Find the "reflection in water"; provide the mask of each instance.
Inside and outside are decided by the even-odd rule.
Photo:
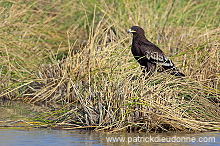
[[[27,130],[23,129],[22,130],[12,129],[0,129],[0,145],[3,146],[19,145],[26,146],[43,146],[47,145],[58,146],[87,145],[92,145],[96,146],[105,145],[116,145],[120,146],[135,145],[170,145],[184,145],[188,144],[193,145],[220,145],[220,132],[212,133],[186,134],[182,134],[172,133],[161,134],[133,133],[116,133],[98,132],[94,132],[82,130],[60,130],[38,129],[31,129]],[[5,124],[4,121],[13,120],[20,120],[32,117],[48,110],[47,107],[38,106],[34,106],[26,104],[19,102],[0,102],[0,126]],[[180,140],[185,141],[184,143],[180,143]],[[163,141],[168,141],[165,143],[160,143]],[[200,143],[197,141],[201,141]]]
[[[210,133],[188,134],[169,134],[171,135],[163,134],[156,134],[134,133],[114,133],[94,132],[75,130],[59,130],[37,129],[27,130],[5,129],[0,129],[0,144],[4,146],[5,145],[17,145],[38,146],[49,145],[58,146],[63,145],[61,146],[82,145],[92,145],[96,146],[105,145],[118,145],[122,146],[133,145],[161,145],[162,143],[156,141],[162,138],[175,138],[194,138],[198,141],[196,142],[174,143],[175,142],[163,143],[165,145],[183,145],[187,144],[198,145],[220,145],[220,133]],[[206,142],[200,143],[198,142],[199,138],[207,141],[209,137],[214,137],[215,142]],[[153,143],[145,140],[150,140],[149,137],[157,143]]]
[[[33,130],[29,131],[21,130],[1,130],[0,135],[0,141],[1,145],[22,145],[33,146],[38,145],[36,146],[47,145],[58,146],[63,145],[61,146],[69,145],[73,145],[90,144],[94,144],[99,143],[98,139],[94,140],[92,139],[96,137],[95,135],[90,136],[89,133],[80,134],[80,132],[75,133],[67,131],[61,130]]]

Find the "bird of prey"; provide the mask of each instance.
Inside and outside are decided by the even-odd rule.
[[[146,72],[149,74],[147,75],[152,75],[156,70],[158,65],[162,66],[162,69],[169,72],[171,74],[177,76],[185,76],[184,74],[179,72],[172,61],[166,57],[166,56],[161,49],[154,44],[149,41],[145,36],[145,32],[144,31],[141,27],[137,26],[132,26],[128,31],[128,33],[132,33],[133,35],[132,45],[131,50],[134,57],[144,69],[143,70],[144,74]]]

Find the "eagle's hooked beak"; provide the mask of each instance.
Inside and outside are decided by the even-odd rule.
[[[130,33],[137,32],[135,31],[131,29],[130,29],[126,32]]]

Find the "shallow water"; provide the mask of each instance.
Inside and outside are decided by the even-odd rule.
[[[58,146],[63,145],[61,146],[84,145],[98,146],[107,145],[118,145],[122,146],[133,145],[175,145],[214,145],[220,145],[220,133],[210,133],[188,134],[173,134],[169,135],[165,134],[156,134],[134,133],[114,133],[92,132],[81,130],[83,131],[77,130],[60,130],[38,129],[27,130],[11,129],[0,129],[0,146],[12,146],[16,145],[29,146],[43,146],[47,145]],[[187,137],[192,139],[195,138],[197,142],[183,142],[185,141],[180,142],[181,138],[187,138]],[[162,142],[164,143],[155,140],[162,140],[162,138],[173,138],[174,142],[166,142],[168,143]],[[207,142],[198,142],[199,138],[202,140],[206,140]],[[146,140],[150,140],[150,136],[152,141],[154,137],[154,143]],[[215,141],[208,141],[208,139]],[[175,139],[176,137],[176,141],[174,143]],[[179,142],[178,140],[179,137]]]
[[[17,127],[13,127],[13,129],[7,129],[3,125],[1,130],[0,128],[0,146],[12,146],[16,145],[27,146],[43,146],[48,145],[57,146],[88,145],[94,146],[111,145],[125,146],[130,145],[162,145],[210,145],[220,145],[220,132],[204,133],[193,134],[173,133],[159,134],[135,133],[116,133],[98,132],[94,132],[82,130],[62,130],[40,129],[29,129],[25,128],[19,129],[14,129]],[[35,116],[38,112],[45,111],[40,105],[40,107],[28,105],[18,102],[0,102],[0,121],[16,120],[20,120],[25,119],[29,117]],[[3,121],[0,126],[5,124]]]

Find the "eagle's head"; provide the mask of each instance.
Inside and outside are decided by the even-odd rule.
[[[128,33],[133,33],[135,35],[136,34],[140,34],[144,35],[145,33],[143,29],[141,27],[137,26],[132,26],[128,31]]]

